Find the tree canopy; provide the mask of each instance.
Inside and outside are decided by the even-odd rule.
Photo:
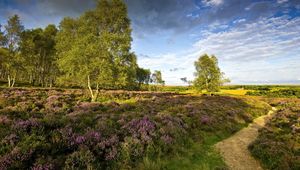
[[[164,85],[165,83],[165,82],[162,78],[162,76],[161,71],[157,70],[155,70],[153,74],[151,76],[151,81],[156,84]]]
[[[85,13],[77,19],[68,18],[64,18],[59,27],[59,31],[56,39],[57,43],[56,46],[58,57],[58,66],[62,73],[60,80],[63,84],[67,83],[80,86],[88,86],[91,92],[92,96],[96,97],[99,88],[129,88],[134,86],[136,82],[136,68],[137,70],[136,56],[130,51],[132,38],[131,37],[131,32],[130,21],[127,15],[127,10],[126,6],[122,0],[99,0],[96,8]],[[92,88],[96,86],[96,94],[93,94]]]
[[[228,79],[224,79],[224,73],[222,73],[218,65],[218,59],[214,55],[210,56],[206,54],[205,54],[201,56],[200,56],[198,60],[194,63],[196,70],[195,75],[196,77],[194,81],[194,85],[197,89],[201,90],[205,90],[208,92],[215,92],[219,91],[221,85],[226,81],[228,81]]]
[[[13,87],[17,82],[17,85],[48,87],[56,86],[63,87],[81,87],[88,88],[91,94],[92,102],[96,100],[100,89],[126,89],[131,90],[145,87],[141,85],[152,83],[158,85],[165,85],[161,72],[157,70],[152,73],[149,69],[145,69],[138,66],[137,61],[137,57],[131,50],[131,44],[132,40],[131,33],[132,31],[126,5],[123,0],[97,0],[97,5],[94,9],[87,11],[77,18],[64,17],[57,28],[53,23],[43,28],[25,29],[18,15],[14,15],[9,18],[4,26],[0,26],[0,78],[1,82],[7,81],[8,87]]]
[[[0,34],[1,44],[2,48],[8,49],[8,53],[4,56],[3,57],[3,62],[1,62],[1,66],[3,71],[2,76],[7,76],[8,85],[9,87],[13,87],[15,83],[16,77],[22,69],[22,62],[23,62],[22,58],[19,53],[19,45],[21,41],[21,35],[24,30],[24,26],[21,23],[20,19],[18,15],[13,15],[13,16],[9,18],[6,25],[4,26],[5,30],[5,35],[2,31]]]

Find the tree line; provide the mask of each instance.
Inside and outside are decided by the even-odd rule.
[[[5,25],[0,27],[0,79],[7,82],[7,87],[14,87],[16,82],[21,82],[33,86],[50,87],[54,86],[65,87],[84,87],[89,89],[91,95],[92,101],[96,100],[100,89],[139,89],[144,85],[150,83],[164,85],[161,72],[156,69],[152,74],[149,69],[145,69],[138,66],[136,56],[131,50],[131,45],[132,39],[131,34],[132,30],[125,3],[121,0],[98,0],[95,9],[87,11],[77,18],[66,17],[60,23],[58,27],[52,24],[49,25],[44,28],[26,29],[23,26],[18,15],[14,15],[10,17]],[[216,57],[204,54],[195,62],[196,72],[194,81],[188,81],[186,77],[180,79],[185,83],[192,84],[198,89],[210,92],[218,91],[221,85],[229,80],[224,78],[224,73],[221,72],[218,66],[218,61]]]
[[[19,16],[15,15],[9,18],[5,26],[0,26],[0,78],[7,81],[9,87],[13,87],[16,82],[24,82],[34,86],[50,87],[55,86],[76,86],[94,88],[97,92],[100,88],[109,89],[125,89],[136,88],[142,85],[152,83],[161,84],[165,83],[162,79],[160,71],[155,71],[151,74],[149,69],[140,68],[137,63],[137,57],[131,50],[131,44],[132,40],[131,33],[132,31],[128,15],[126,6],[122,0],[98,0],[96,8],[88,11],[77,18],[66,17],[60,23],[58,27],[52,24],[49,25],[44,28],[25,29],[20,20]]]

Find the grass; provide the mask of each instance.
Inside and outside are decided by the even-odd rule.
[[[205,137],[204,138],[205,140],[201,142],[196,142],[192,144],[189,148],[181,148],[179,152],[174,155],[170,155],[161,159],[161,158],[154,161],[153,160],[145,159],[143,161],[139,168],[139,169],[150,170],[158,169],[171,170],[178,170],[178,169],[182,170],[199,169],[203,170],[222,169],[228,169],[221,155],[214,149],[214,145],[218,142],[230,136],[230,134],[224,134],[220,135],[210,134],[204,133]]]
[[[149,170],[156,170],[160,169],[169,170],[188,170],[195,169],[204,170],[227,169],[228,168],[219,152],[214,148],[215,144],[231,136],[233,134],[223,131],[218,132],[214,133],[203,132],[199,132],[204,140],[202,141],[195,142],[187,148],[179,148],[180,152],[173,155],[170,155],[166,157],[155,160],[151,160],[147,158],[141,163],[138,169]],[[240,130],[247,125],[240,125]]]
[[[222,88],[221,93],[225,94],[236,95],[245,95],[248,91],[252,91],[250,90],[239,89],[233,90],[223,90]]]

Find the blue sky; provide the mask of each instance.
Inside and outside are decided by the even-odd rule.
[[[183,85],[179,78],[186,77],[192,81],[194,69],[193,62],[204,53],[217,55],[219,62],[219,66],[233,84],[300,84],[300,0],[125,0],[128,6],[129,16],[132,22],[133,32],[133,51],[137,54],[139,66],[153,70],[161,70],[166,83],[170,85]],[[14,14],[18,14],[26,28],[43,27],[49,24],[58,24],[64,16],[76,17],[85,11],[94,7],[94,0],[0,0],[0,23],[4,25],[8,17]]]

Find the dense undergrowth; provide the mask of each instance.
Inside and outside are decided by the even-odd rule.
[[[220,157],[211,147],[215,143],[237,131],[253,120],[254,117],[267,113],[269,105],[251,98],[240,98],[221,96],[200,96],[178,95],[171,93],[128,92],[120,91],[103,92],[98,103],[86,102],[90,99],[80,90],[1,89],[0,96],[0,169],[133,169],[182,169],[197,168],[206,169],[225,168],[224,163]]]
[[[300,100],[294,99],[272,99],[271,104],[279,109],[277,112],[266,125],[266,127],[259,131],[259,137],[249,147],[254,157],[258,158],[266,169],[275,169],[296,170],[300,169]]]
[[[278,98],[279,97],[285,97],[296,98],[300,98],[300,89],[298,88],[293,88],[283,89],[273,90],[270,88],[264,88],[266,89],[261,89],[254,91],[249,91],[245,94],[247,95],[256,96],[261,96],[274,97]]]

